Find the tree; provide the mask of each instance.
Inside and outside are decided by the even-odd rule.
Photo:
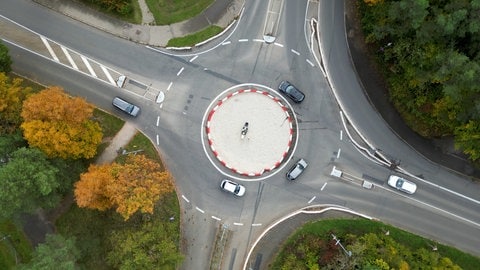
[[[18,268],[28,270],[48,270],[52,269],[65,270],[72,270],[79,269],[76,265],[76,260],[80,257],[80,253],[75,245],[75,238],[65,238],[58,234],[48,234],[46,237],[46,242],[38,245],[35,249],[32,255],[32,260],[27,264],[22,265]]]
[[[12,61],[8,53],[8,49],[0,40],[0,72],[7,73],[11,71],[11,67]]]
[[[95,156],[97,147],[102,138],[102,132],[99,124],[90,119],[93,114],[93,106],[81,98],[72,98],[66,95],[60,87],[50,87],[37,94],[32,95],[24,102],[21,115],[25,121],[21,126],[24,131],[24,137],[28,141],[29,145],[37,147],[43,151],[50,157],[73,158],[71,159],[86,158],[91,158]]]
[[[160,196],[174,190],[168,172],[161,172],[160,165],[156,162],[147,158],[143,155],[128,156],[125,165],[114,163],[110,165],[91,165],[86,173],[82,174],[79,181],[75,184],[75,198],[79,207],[85,207],[102,211],[110,208],[115,207],[117,212],[123,216],[126,221],[131,215],[138,211],[145,213],[153,213],[154,206],[155,202],[159,200]]]
[[[110,265],[118,269],[141,269],[150,270],[159,269],[172,270],[177,269],[177,265],[183,258],[177,245],[178,239],[174,239],[174,235],[178,235],[175,223],[165,222],[153,222],[143,225],[141,229],[119,231],[114,233],[110,239],[113,249],[108,253],[107,261]]]
[[[40,207],[50,208],[56,205],[60,201],[61,196],[58,192],[60,183],[56,175],[58,170],[50,164],[46,157],[40,150],[33,148],[20,148],[11,154],[11,159],[4,165],[0,167],[0,202],[0,219],[5,218],[10,218],[19,213],[31,212]]]
[[[458,127],[455,131],[455,146],[461,149],[470,156],[471,160],[476,160],[480,158],[480,120],[472,120],[464,125]]]
[[[21,87],[22,80],[18,78],[11,80],[4,73],[0,72],[0,134],[4,134],[13,132],[21,125],[22,119],[20,115],[22,108],[22,103],[31,92],[31,87]]]

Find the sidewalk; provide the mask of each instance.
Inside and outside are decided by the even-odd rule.
[[[133,124],[129,122],[125,122],[123,126],[115,136],[112,140],[109,145],[96,160],[95,163],[99,165],[103,164],[107,164],[113,162],[117,156],[119,149],[125,146],[130,142],[137,132],[137,130]]]
[[[143,14],[143,24],[139,25],[131,24],[98,12],[82,4],[75,1],[45,0],[33,0],[33,1],[81,22],[116,36],[139,43],[148,45],[165,47],[170,39],[177,37],[182,37],[189,34],[197,32],[211,25],[216,25],[224,28],[230,24],[239,14],[245,0],[217,0],[203,12],[195,17],[185,21],[164,26],[159,26],[147,25],[153,18],[150,12]],[[142,14],[148,10],[142,3]],[[143,2],[146,0],[141,0],[138,2]]]

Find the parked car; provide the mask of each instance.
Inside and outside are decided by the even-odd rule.
[[[221,189],[228,192],[236,195],[237,196],[242,196],[244,195],[246,190],[244,186],[230,180],[226,179],[223,179],[220,185]]]
[[[405,179],[395,175],[390,175],[389,179],[388,180],[388,185],[401,191],[406,193],[411,194],[415,193],[415,192],[417,188],[416,184],[409,181]]]
[[[290,168],[290,169],[286,174],[287,179],[290,180],[294,180],[298,178],[301,175],[308,165],[308,163],[303,159],[299,159],[294,165],[294,166]]]
[[[121,98],[117,97],[115,97],[112,102],[113,106],[132,116],[136,117],[140,111],[140,108],[126,101]]]
[[[282,81],[278,87],[278,90],[283,93],[295,102],[298,103],[302,102],[305,98],[305,94],[288,81]]]

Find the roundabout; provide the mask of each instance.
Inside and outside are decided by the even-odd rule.
[[[202,127],[202,135],[204,144],[204,150],[214,166],[226,176],[241,180],[259,180],[274,174],[291,155],[294,151],[298,136],[297,121],[292,109],[288,104],[285,99],[272,89],[262,85],[250,84],[241,84],[228,89],[221,93],[209,107],[205,115]]]

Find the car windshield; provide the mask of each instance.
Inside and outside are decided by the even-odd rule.
[[[296,89],[292,86],[291,85],[286,88],[286,92],[292,94],[296,93]]]
[[[237,193],[239,193],[240,189],[240,187],[238,184],[235,188],[234,192]]]
[[[402,187],[404,182],[403,179],[400,178],[397,180],[396,187],[401,188]]]

